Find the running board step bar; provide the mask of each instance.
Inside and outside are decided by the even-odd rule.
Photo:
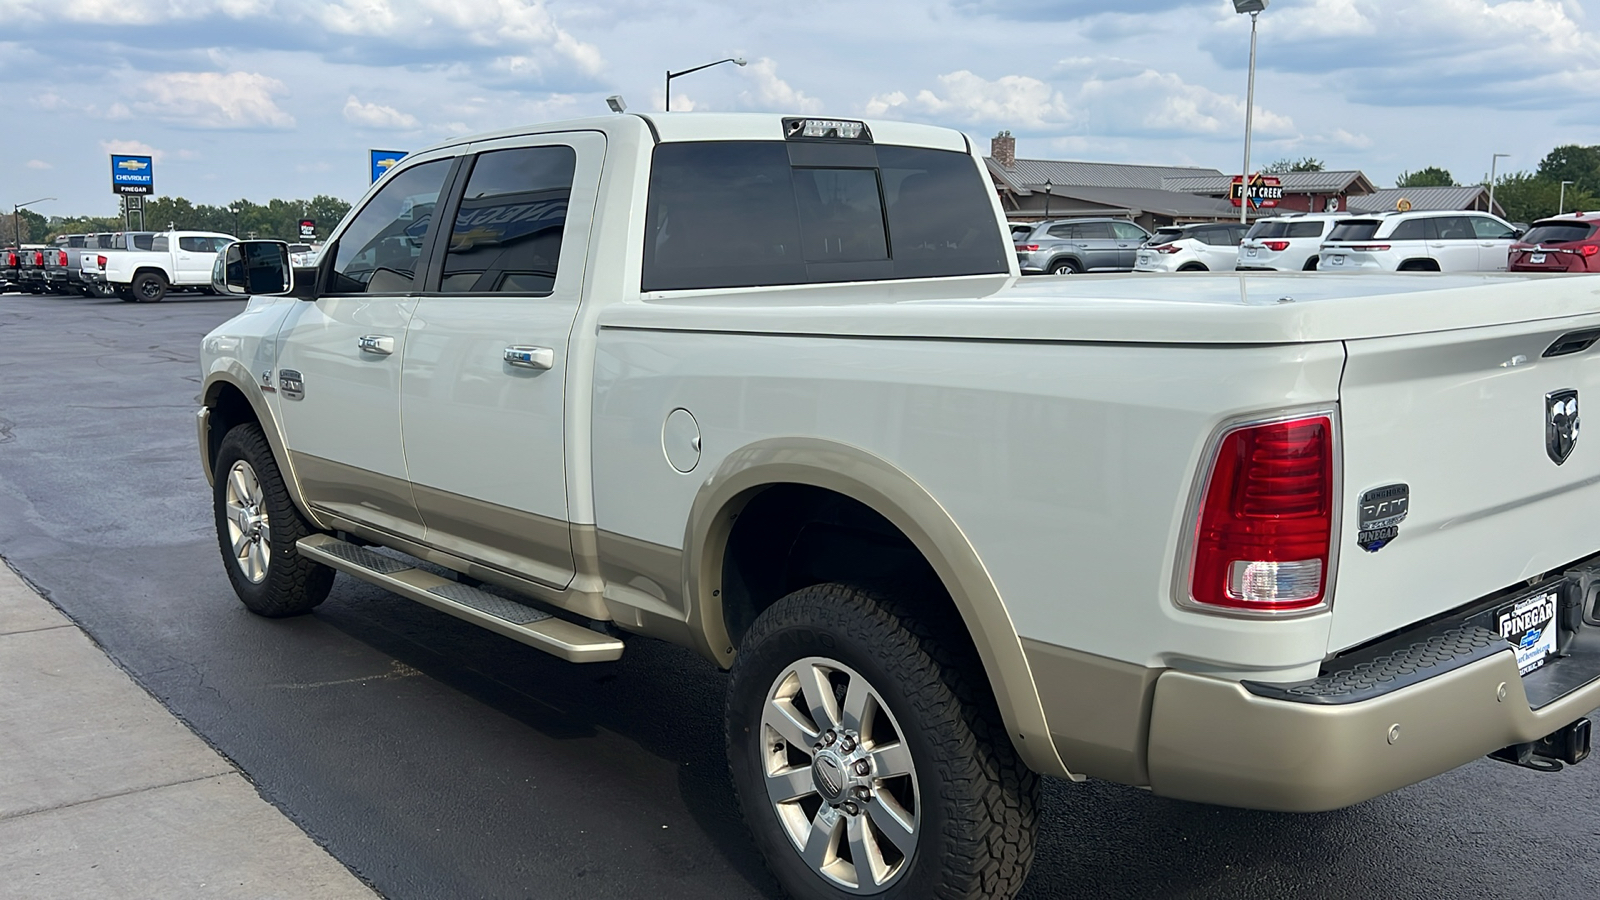
[[[435,575],[410,563],[320,533],[298,540],[297,549],[305,557],[573,663],[613,661],[621,657],[624,647],[622,641],[556,617],[548,612]]]

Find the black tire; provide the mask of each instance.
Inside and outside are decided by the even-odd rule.
[[[1082,274],[1083,270],[1082,266],[1075,261],[1069,259],[1058,261],[1052,264],[1049,270],[1049,274],[1054,275],[1069,275]]]
[[[316,532],[293,504],[265,436],[258,425],[251,423],[235,426],[223,437],[215,464],[213,502],[219,546],[228,575],[238,597],[251,612],[273,618],[300,615],[311,611],[328,597],[336,572],[297,553],[296,541]],[[229,479],[237,462],[247,465],[259,484],[262,500],[260,507],[268,514],[265,541],[269,550],[263,578],[256,582],[247,574],[231,538],[227,496]]]
[[[1205,272],[1209,271],[1208,267],[1200,263],[1190,263],[1180,267],[1179,272]]]
[[[131,284],[131,293],[136,302],[161,302],[167,294],[169,287],[166,278],[157,272],[145,272],[137,274]]]
[[[911,852],[896,856],[897,873],[871,896],[892,900],[1011,898],[1021,889],[1034,855],[1039,779],[1016,756],[973,650],[957,651],[958,639],[937,640],[924,623],[903,614],[894,599],[841,584],[820,584],[787,595],[758,616],[743,639],[730,679],[727,712],[727,746],[733,783],[749,829],[768,866],[788,894],[797,900],[838,900],[861,895],[835,885],[803,858],[767,791],[768,733],[761,719],[780,678],[799,661],[818,656],[843,665],[866,679],[910,753],[919,818]],[[866,801],[858,807],[862,817],[876,816]],[[825,805],[820,787],[813,801],[819,810]],[[795,806],[814,821],[816,814]]]

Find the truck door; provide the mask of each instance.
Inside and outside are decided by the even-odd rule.
[[[431,546],[559,588],[567,587],[575,574],[568,513],[565,415],[568,379],[582,379],[581,368],[569,369],[569,339],[580,302],[589,236],[606,144],[601,133],[581,133],[516,138],[473,145],[445,216],[452,226],[433,265],[407,335],[400,406],[410,483]]]
[[[435,208],[456,160],[447,156],[424,161],[392,174],[332,242],[318,298],[296,304],[280,331],[281,350],[273,379],[296,473],[308,503],[342,518],[415,539],[421,537],[421,526],[409,488],[401,439],[399,410],[402,354],[416,297],[414,282],[436,223]]]

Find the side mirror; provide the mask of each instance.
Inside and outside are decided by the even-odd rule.
[[[262,295],[267,296],[281,296],[291,294],[294,284],[288,244],[280,241],[252,240],[234,242],[218,254],[213,266],[212,285],[214,292],[225,295],[238,296]]]

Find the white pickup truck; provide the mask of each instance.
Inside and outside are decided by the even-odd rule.
[[[149,250],[128,249],[101,251],[95,256],[105,258],[90,275],[127,302],[160,302],[172,289],[210,290],[212,270],[218,251],[237,239],[229,235],[208,232],[172,230],[152,235]]]
[[[700,114],[624,115],[508,130],[408,155],[347,215],[313,269],[290,270],[285,244],[245,241],[218,258],[217,289],[252,297],[243,312],[204,338],[198,436],[227,574],[246,607],[268,617],[310,612],[342,571],[575,663],[615,660],[641,637],[677,642],[730,669],[726,748],[740,805],[769,866],[792,897],[1011,897],[1033,855],[1038,776],[1102,778],[1193,801],[1286,811],[1337,809],[1491,755],[1550,771],[1589,752],[1588,712],[1600,705],[1600,442],[1579,440],[1579,399],[1600,393],[1600,280],[1585,277],[1238,275],[1022,279],[981,160],[961,133],[902,123]]]

